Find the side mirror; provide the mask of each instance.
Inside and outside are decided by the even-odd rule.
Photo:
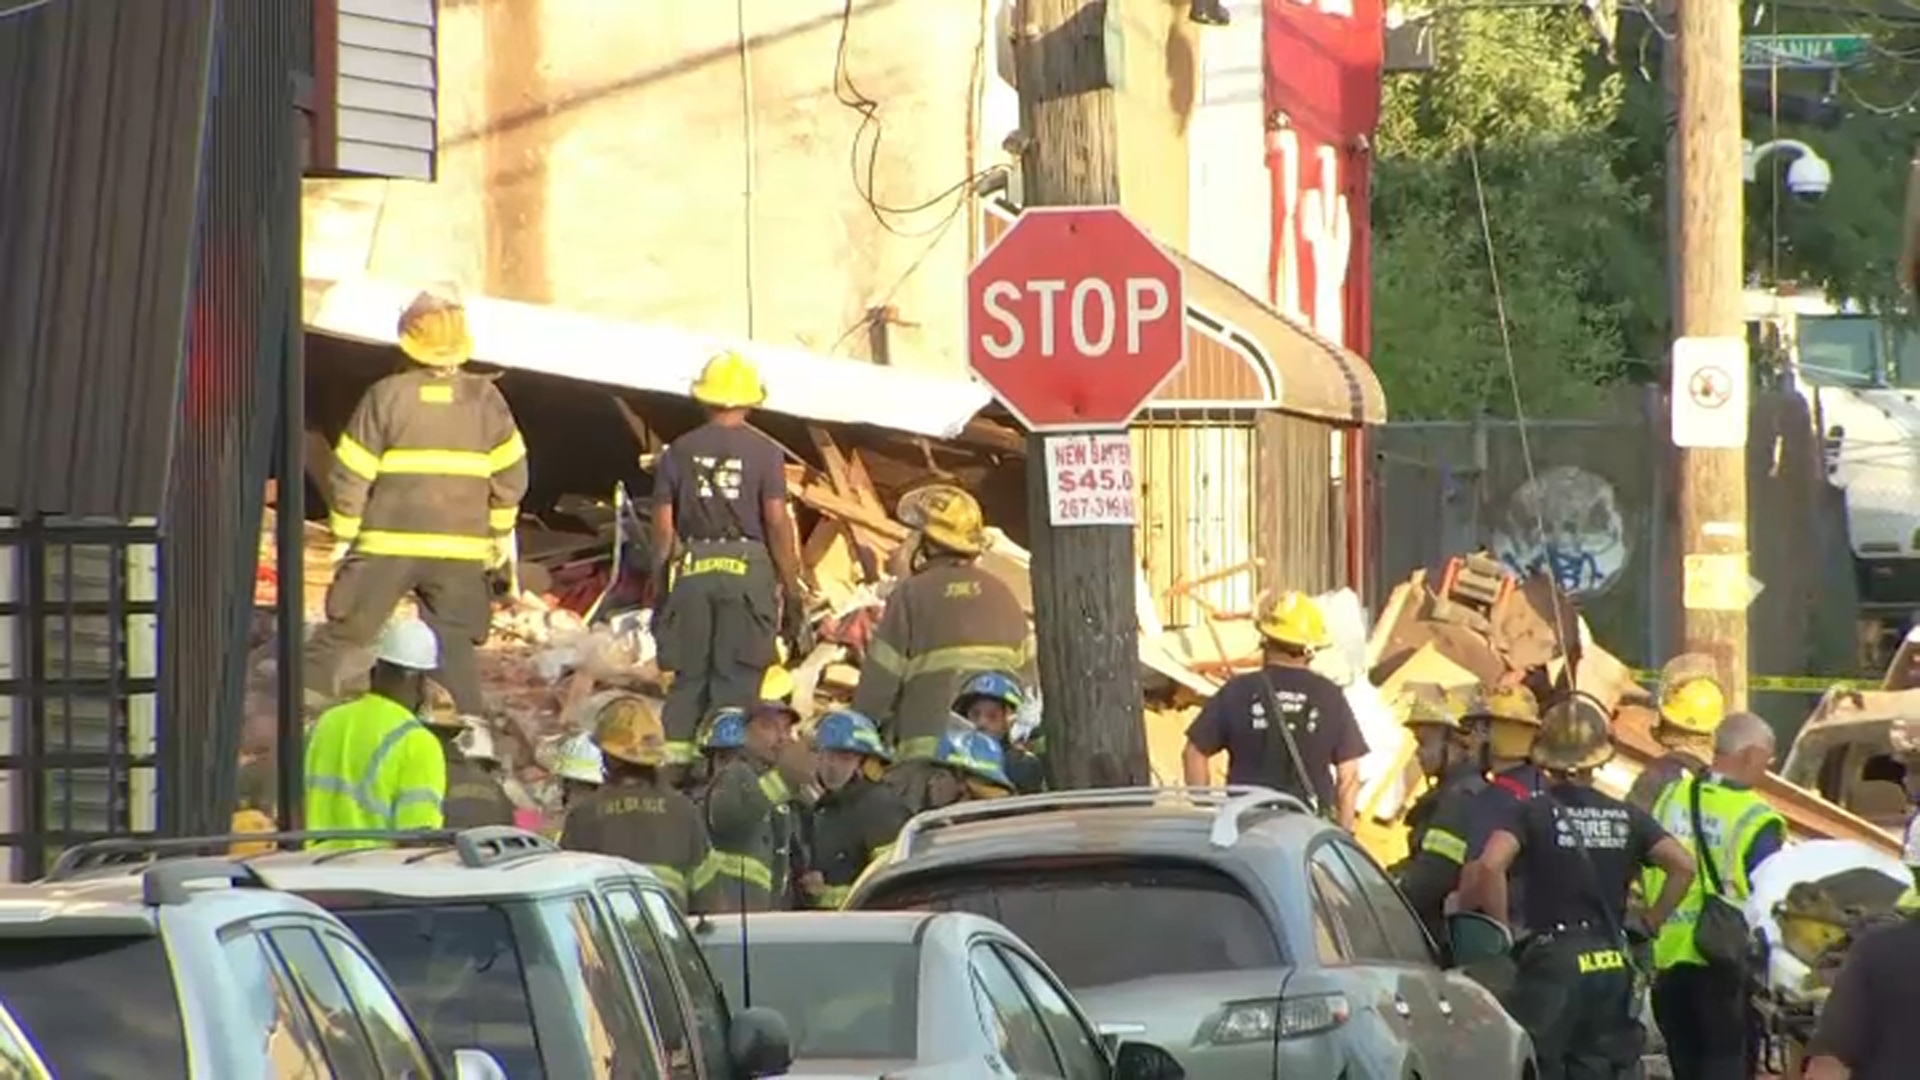
[[[736,1080],[752,1080],[759,1077],[776,1076],[786,1073],[792,1064],[794,1056],[789,1028],[783,1016],[776,1011],[761,1006],[742,1010],[732,1016],[729,1044],[730,1058]]]
[[[1147,1033],[1147,1028],[1145,1024],[1126,1022],[1098,1022],[1096,1026],[1096,1031],[1110,1054],[1117,1054],[1124,1041],[1129,1037]]]
[[[487,1050],[469,1048],[454,1050],[454,1075],[457,1080],[509,1080],[508,1074],[498,1060]]]
[[[1183,1080],[1187,1075],[1183,1067],[1170,1053],[1158,1046],[1139,1042],[1125,1042],[1119,1046],[1113,1076],[1114,1080]]]

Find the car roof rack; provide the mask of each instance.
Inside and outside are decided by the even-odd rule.
[[[1001,820],[1073,809],[1144,807],[1158,805],[1181,805],[1215,809],[1215,818],[1209,842],[1217,846],[1231,846],[1237,840],[1240,818],[1259,810],[1277,810],[1311,813],[1304,801],[1264,786],[1234,785],[1224,787],[1166,787],[1146,786],[1060,791],[961,803],[915,815],[902,829],[894,844],[893,857],[896,861],[908,857],[915,841],[928,831],[965,823]]]
[[[189,837],[128,837],[97,840],[63,850],[44,880],[61,881],[104,870],[151,866],[165,859],[202,859],[238,866],[255,855],[224,857],[226,850],[238,844],[269,844],[273,849],[259,854],[300,850],[310,843],[324,841],[378,841],[390,847],[427,849],[422,856],[452,848],[465,868],[480,869],[559,851],[559,846],[540,834],[510,826],[489,826],[460,830],[425,830],[403,831],[368,829],[235,833]],[[363,852],[366,848],[346,848],[317,853],[316,862]]]
[[[141,876],[142,902],[149,906],[177,905],[187,903],[193,895],[189,885],[197,882],[222,881],[234,888],[250,888],[271,889],[270,885],[251,866],[220,858],[192,858],[150,866]]]

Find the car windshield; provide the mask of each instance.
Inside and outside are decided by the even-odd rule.
[[[828,941],[784,943],[751,942],[750,1001],[743,978],[739,942],[703,940],[711,970],[722,984],[729,1001],[771,1007],[788,1021],[796,1056],[808,1059],[911,1060],[917,1055],[917,1035],[919,954],[916,946],[904,943],[848,943]]]
[[[369,908],[336,912],[361,939],[388,973],[400,995],[436,1045],[447,1053],[458,1047],[490,1050],[512,1078],[538,1080],[543,1074],[526,988],[509,913],[499,906],[474,904],[435,907]]]
[[[1283,963],[1275,933],[1255,903],[1230,876],[1204,867],[1147,863],[1109,864],[1089,863],[1066,867],[1003,866],[904,882],[865,901],[862,907],[972,912],[998,921],[1024,939],[1071,988],[1086,989],[1158,976],[1272,968]]]
[[[89,1080],[141,1076],[186,1076],[187,1055],[179,1005],[168,958],[158,937],[15,938],[0,942],[0,998],[8,1002],[21,1028],[39,1049],[50,1069],[63,1080]]]

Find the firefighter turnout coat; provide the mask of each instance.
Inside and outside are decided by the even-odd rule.
[[[713,850],[690,881],[693,910],[701,912],[766,911],[778,909],[788,894],[791,867],[790,856],[797,839],[792,790],[777,769],[736,759],[716,774],[706,792],[705,815]]]
[[[711,854],[709,840],[698,808],[686,795],[657,778],[633,779],[611,782],[569,807],[561,840],[564,848],[624,858],[645,865],[666,885],[684,911],[688,905],[690,883]]]
[[[870,863],[887,856],[910,814],[905,803],[892,787],[856,774],[844,787],[823,794],[811,812],[810,869],[820,873],[825,891],[805,898],[809,907],[838,909],[849,895],[853,882]]]
[[[440,742],[411,711],[381,694],[369,693],[323,712],[309,734],[305,757],[305,822],[308,830],[434,830],[444,827],[443,804],[447,785],[446,757]],[[318,841],[308,846],[324,848],[376,847],[377,841]]]
[[[903,759],[929,758],[947,727],[952,704],[968,677],[984,671],[1024,672],[1027,666],[1028,618],[1007,584],[972,562],[936,557],[893,589],[871,643],[852,708],[872,718]]]
[[[449,756],[446,768],[446,793],[443,805],[444,826],[450,829],[463,829],[490,826],[512,826],[515,822],[515,807],[497,778],[479,763]]]
[[[529,481],[525,445],[505,399],[489,377],[463,372],[415,368],[383,378],[366,392],[336,446],[331,481],[331,529],[336,540],[352,542],[357,555],[488,561],[493,557],[495,538],[512,532]]]

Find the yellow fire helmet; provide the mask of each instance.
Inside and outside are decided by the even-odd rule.
[[[1538,727],[1541,723],[1537,701],[1531,691],[1524,686],[1515,684],[1496,687],[1490,690],[1473,690],[1462,710],[1464,718],[1471,720],[1499,721]]]
[[[1331,643],[1324,617],[1317,603],[1310,597],[1298,591],[1286,591],[1270,597],[1258,606],[1255,626],[1263,638],[1282,644],[1311,649],[1327,648]]]
[[[411,360],[429,367],[451,368],[463,365],[472,357],[474,345],[463,304],[452,287],[443,285],[420,292],[400,316],[397,325],[398,345]]]
[[[431,727],[457,729],[466,728],[466,723],[459,713],[451,693],[439,681],[428,679],[426,683],[424,699],[418,713],[421,722]]]
[[[1567,772],[1596,769],[1610,761],[1614,754],[1609,718],[1595,702],[1584,696],[1558,702],[1546,709],[1532,752],[1534,763],[1544,769]]]
[[[791,673],[784,667],[776,665],[768,668],[764,675],[759,694],[759,699],[772,701],[789,702],[795,691],[795,682]]]
[[[971,494],[951,485],[941,485],[923,493],[920,499],[920,530],[925,538],[941,548],[964,555],[976,555],[985,550],[987,542],[983,512],[978,502]]]
[[[759,372],[752,362],[736,351],[728,349],[716,354],[707,361],[691,388],[691,396],[700,403],[716,409],[755,408],[766,402],[767,393]]]
[[[614,699],[602,708],[596,724],[595,740],[604,755],[637,765],[657,767],[666,764],[668,758],[665,732],[661,721],[646,701],[637,696],[624,695]]]
[[[1450,695],[1438,684],[1411,684],[1405,687],[1399,698],[1404,722],[1407,727],[1437,726],[1452,730],[1461,729],[1460,716]]]
[[[1697,677],[1680,684],[1663,693],[1659,705],[1661,719],[1664,724],[1691,734],[1710,735],[1716,730],[1724,718],[1726,711],[1725,694],[1712,678]]]

